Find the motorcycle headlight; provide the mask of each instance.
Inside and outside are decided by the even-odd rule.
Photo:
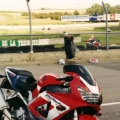
[[[100,100],[100,95],[96,94],[94,94],[80,87],[77,88],[79,92],[82,97],[82,99],[91,104],[99,104]]]

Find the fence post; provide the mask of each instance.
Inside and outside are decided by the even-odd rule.
[[[103,1],[102,2],[103,6],[106,13],[106,50],[108,50],[108,11]]]
[[[33,49],[32,40],[32,25],[31,20],[32,22],[31,18],[32,20],[32,15],[29,4],[30,0],[26,0],[29,13],[29,20],[30,32],[30,53],[33,53]]]

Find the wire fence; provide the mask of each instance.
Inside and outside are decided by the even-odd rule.
[[[0,35],[0,53],[16,53],[21,52],[26,53],[31,51],[31,45],[33,49],[33,52],[43,52],[60,51],[64,51],[64,34],[33,34],[32,36],[32,40],[30,39],[30,35],[26,34],[17,35],[11,34],[13,35],[9,34],[11,35]],[[107,44],[106,44],[108,41],[108,48],[111,49],[120,49],[120,32],[107,32],[109,33],[103,32],[82,32],[78,33],[71,33],[68,35],[72,35],[74,38],[75,47],[79,50],[87,50],[89,49],[86,49],[86,43],[85,41],[92,35],[93,35],[98,39],[99,39],[102,45],[101,49],[105,49],[107,48]],[[97,49],[94,47],[90,47],[89,50],[93,49],[91,50]]]

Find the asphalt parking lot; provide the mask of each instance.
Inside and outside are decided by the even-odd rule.
[[[99,120],[120,120],[120,91],[120,62],[114,62],[114,63],[109,62],[107,63],[83,63],[90,71],[98,83],[101,88],[103,96],[103,103],[101,107],[102,116],[99,117]],[[53,73],[65,76],[63,73],[63,65],[55,64],[44,64],[42,65],[33,64],[29,65],[12,65],[8,67],[15,67],[31,71],[35,77],[37,80],[39,76],[45,73]],[[0,67],[0,73],[4,73],[4,68],[9,66],[3,65],[1,66]]]

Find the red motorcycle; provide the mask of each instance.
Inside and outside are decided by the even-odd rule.
[[[101,44],[99,40],[95,39],[91,40],[87,40],[85,41],[86,43],[86,49],[91,48],[92,50],[92,48],[96,49],[100,49],[102,45]]]
[[[28,105],[28,108],[31,114],[36,118],[52,120],[97,120],[97,118],[95,118],[95,115],[100,115],[100,106],[102,102],[102,95],[99,87],[94,79],[91,75],[87,68],[81,65],[65,65],[63,69],[64,73],[69,75],[66,77],[62,77],[58,75],[52,74],[45,74],[40,77],[38,81],[37,87],[35,88],[33,92],[33,96],[34,100]]]
[[[17,111],[17,114],[14,115],[17,120],[97,120],[99,119],[95,116],[99,116],[101,115],[100,110],[101,110],[100,106],[102,103],[102,94],[100,89],[97,83],[86,67],[81,65],[65,65],[63,68],[64,73],[68,76],[64,77],[54,74],[45,74],[40,77],[36,83],[36,81],[33,76],[31,72],[14,68],[6,68],[6,78],[2,84],[2,87],[8,87],[10,90],[10,86],[11,84],[11,89],[15,89],[16,93],[9,95],[8,104],[10,99],[10,107],[12,107],[12,113]],[[30,94],[26,94],[26,93],[30,93],[29,91],[33,92],[32,93],[32,97],[30,97]],[[20,102],[16,102],[12,99],[14,99]],[[20,107],[16,108],[15,104]],[[22,101],[25,104],[21,104]],[[18,105],[22,105],[22,107],[20,106]],[[27,98],[32,98],[30,99]],[[22,99],[20,100],[17,99]],[[23,110],[20,109],[22,108]]]

